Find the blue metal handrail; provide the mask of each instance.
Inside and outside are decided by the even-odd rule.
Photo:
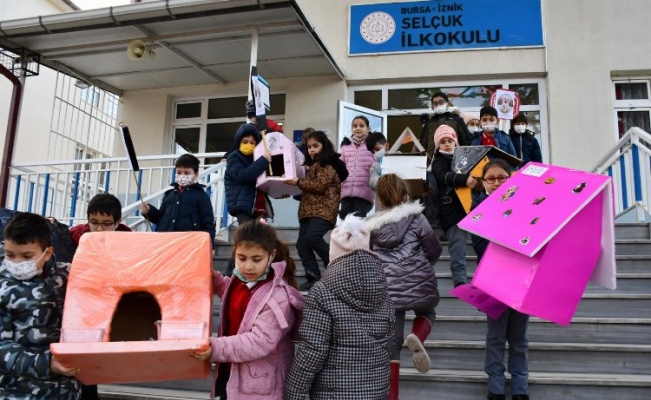
[[[594,173],[606,174],[613,178],[615,211],[619,218],[634,211],[633,220],[640,222],[649,221],[649,212],[651,205],[651,135],[639,128],[635,127],[628,130],[616,144],[606,153],[592,169]]]

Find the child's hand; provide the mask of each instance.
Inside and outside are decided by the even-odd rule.
[[[58,361],[54,355],[52,355],[50,365],[50,369],[53,374],[61,375],[70,377],[74,377],[81,370],[77,368],[69,368],[65,367]]]
[[[192,357],[200,361],[204,361],[210,359],[210,358],[212,354],[212,348],[210,344],[209,344],[207,348],[208,349],[197,349],[191,350],[190,355]]]
[[[298,181],[298,178],[290,178],[292,179],[287,179],[283,182],[286,184],[292,185],[296,186]]]
[[[477,184],[477,180],[474,176],[470,175],[469,174],[466,184],[466,186],[470,188],[474,188]]]
[[[143,214],[148,214],[150,208],[148,204],[141,204],[141,208],[140,206],[141,212]]]
[[[268,160],[267,161],[271,162],[272,160],[271,154],[267,151],[265,151],[263,155],[264,158]]]

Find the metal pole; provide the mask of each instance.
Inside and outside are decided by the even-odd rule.
[[[0,73],[12,82],[13,86],[7,125],[7,129],[0,171],[0,207],[6,207],[10,174],[10,167],[12,163],[14,151],[16,135],[18,127],[24,83],[24,77],[21,73],[21,79],[19,79],[9,70],[0,64]]]

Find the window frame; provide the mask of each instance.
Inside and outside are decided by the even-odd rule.
[[[426,81],[414,83],[400,83],[369,85],[349,86],[347,90],[348,99],[354,103],[355,91],[381,90],[382,98],[382,110],[376,110],[387,114],[388,118],[395,116],[403,116],[407,114],[416,115],[427,113],[432,114],[431,108],[400,109],[388,109],[389,91],[397,89],[415,89],[433,87],[447,88],[452,87],[477,86],[500,86],[505,89],[509,89],[511,85],[538,84],[538,105],[520,105],[520,112],[538,112],[540,116],[540,131],[536,136],[539,142],[544,162],[549,163],[550,161],[548,114],[547,103],[547,83],[545,78],[530,78],[506,79],[497,80],[491,79],[482,80],[444,81]],[[462,112],[468,112],[479,113],[481,107],[460,108]],[[510,120],[504,124],[504,131],[508,133],[510,126]],[[420,132],[414,132],[417,136]]]
[[[171,139],[169,147],[172,154],[176,153],[175,141],[176,143],[176,129],[183,128],[199,127],[199,153],[206,153],[207,128],[209,124],[233,123],[236,122],[246,123],[246,118],[245,111],[246,95],[224,95],[222,96],[209,96],[180,98],[176,99],[172,102],[170,130]],[[209,101],[215,99],[226,99],[229,98],[242,98],[242,117],[215,118],[211,119],[207,118]],[[201,110],[200,117],[177,119],[176,116],[178,104],[198,103],[201,102]],[[267,117],[282,125],[285,120],[285,114],[281,115],[267,115]],[[274,92],[269,95],[285,95],[286,102],[286,92]]]
[[[613,77],[612,80],[613,117],[613,136],[616,142],[620,139],[618,113],[621,112],[640,112],[646,111],[649,115],[649,119],[651,122],[651,76],[647,77],[641,76],[636,76],[634,77]],[[624,83],[646,83],[648,99],[634,99],[618,100],[616,99],[617,85]],[[626,133],[627,132],[623,132],[622,135]]]

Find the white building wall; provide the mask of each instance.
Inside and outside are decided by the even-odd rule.
[[[224,85],[201,85],[149,90],[126,91],[121,98],[119,119],[129,125],[135,147],[139,155],[171,154],[172,133],[170,125],[173,101],[178,99],[208,96],[214,97],[245,96],[247,92],[247,82],[237,82]],[[283,128],[286,135],[291,138],[293,130],[299,130],[308,126],[328,131],[334,141],[336,137],[337,121],[337,100],[346,98],[346,85],[336,76],[302,78],[269,80],[272,94],[279,93],[286,93],[285,122]],[[116,155],[125,155],[121,143],[116,143]],[[242,103],[242,123],[245,117],[245,107]]]

